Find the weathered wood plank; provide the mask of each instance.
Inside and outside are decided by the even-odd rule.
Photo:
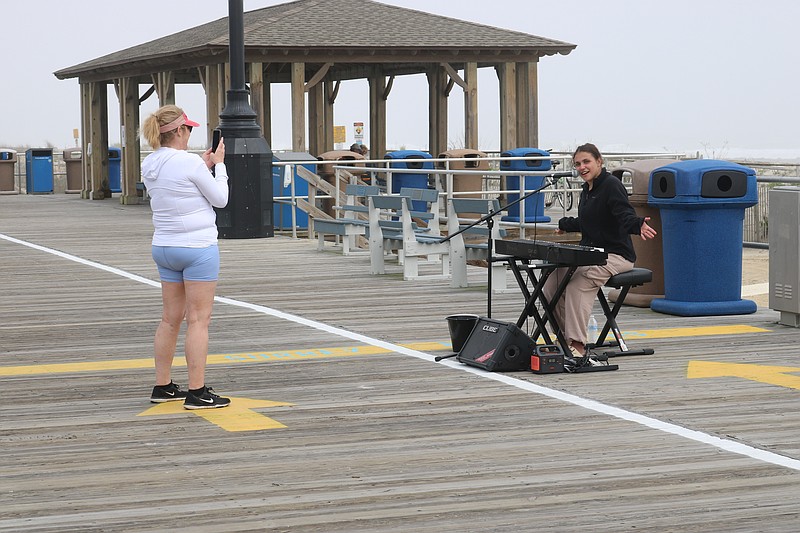
[[[1,376],[0,436],[0,531],[160,531],[188,522],[196,531],[593,531],[792,531],[800,514],[799,472],[633,423],[443,364],[394,352],[343,357],[221,362],[208,366],[209,381],[223,394],[292,404],[258,410],[287,428],[253,432],[227,432],[192,413],[139,417],[150,406],[152,336],[160,316],[160,289],[0,238],[0,367],[129,360],[143,364],[122,369]],[[657,356],[619,358],[620,371],[589,375],[511,373],[517,381],[571,394],[797,459],[800,455],[795,429],[800,423],[796,390],[738,378],[686,379],[687,365],[698,360],[800,367],[796,349],[800,331],[775,325],[778,314],[766,308],[747,316],[685,318],[659,315],[647,309],[625,308],[619,317],[632,345],[655,348]],[[315,241],[280,238],[220,242],[223,269],[218,294],[391,343],[448,342],[447,314],[485,312],[485,288],[451,289],[447,281],[403,282],[398,266],[387,276],[368,276],[368,259],[316,251]],[[154,280],[157,274],[150,258],[150,215],[147,206],[83,201],[74,196],[0,196],[0,233]],[[217,303],[209,346],[212,355],[364,346],[334,331],[318,329],[253,310]],[[642,330],[737,324],[758,326],[766,332],[648,339],[634,335]],[[514,321],[521,308],[521,295],[511,291],[493,296],[495,318]],[[469,267],[473,283],[485,278],[485,269]],[[185,367],[176,367],[175,379],[185,383]]]

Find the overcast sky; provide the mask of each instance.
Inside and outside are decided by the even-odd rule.
[[[540,148],[568,150],[585,141],[595,142],[603,150],[700,152],[709,157],[800,157],[800,111],[797,104],[800,3],[795,0],[660,0],[493,0],[426,1],[420,0],[384,0],[391,4],[574,43],[578,46],[570,55],[542,57],[539,64]],[[57,81],[54,71],[226,16],[228,4],[225,0],[139,0],[135,2],[89,0],[67,3],[54,0],[30,0],[5,3],[0,48],[5,51],[0,88],[0,146],[74,146],[73,129],[80,126],[78,80]],[[426,149],[427,127],[425,77],[397,78],[388,103],[388,148]],[[479,70],[479,148],[492,151],[499,147],[497,79],[492,69]],[[335,124],[347,126],[348,142],[352,141],[354,121],[368,122],[368,96],[366,82],[344,82],[336,104]],[[273,149],[290,149],[288,86],[274,88]],[[457,85],[450,97],[450,143],[456,146],[463,144],[463,99]],[[176,102],[202,123],[206,119],[201,89],[178,86]],[[118,142],[117,100],[110,92],[110,142]],[[283,2],[267,0],[243,0],[247,11]],[[142,106],[143,117],[158,105],[154,96]],[[192,144],[203,144],[202,134],[196,134]],[[341,30],[358,32],[358,17],[352,27]]]

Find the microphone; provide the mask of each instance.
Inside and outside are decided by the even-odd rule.
[[[577,171],[577,169],[573,169],[570,171],[558,172],[554,172],[550,174],[552,176],[557,178],[560,177],[570,177],[575,178],[579,177],[579,175]]]

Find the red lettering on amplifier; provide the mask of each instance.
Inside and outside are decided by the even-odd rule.
[[[493,355],[495,351],[493,348],[491,351],[480,357],[475,359],[475,362],[482,363],[490,359]]]

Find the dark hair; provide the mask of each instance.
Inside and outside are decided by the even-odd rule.
[[[594,144],[590,143],[586,143],[579,146],[574,152],[572,157],[574,158],[577,153],[581,152],[585,152],[590,154],[596,159],[601,160],[602,156],[598,148]]]

